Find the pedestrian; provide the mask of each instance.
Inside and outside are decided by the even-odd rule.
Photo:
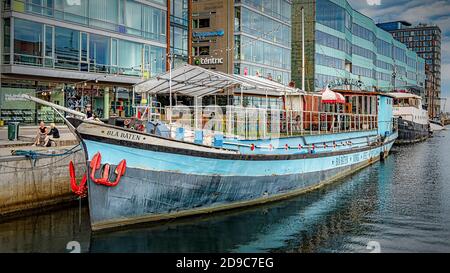
[[[48,129],[45,125],[44,121],[40,121],[40,125],[37,131],[37,134],[33,146],[47,146],[48,142],[49,142]]]
[[[55,123],[51,123],[50,126],[51,129],[50,130],[48,133],[49,136],[50,134],[53,138],[57,139],[60,138],[59,130],[56,127]]]
[[[92,110],[90,105],[87,105],[86,108],[86,115],[87,119],[93,119],[93,115]]]

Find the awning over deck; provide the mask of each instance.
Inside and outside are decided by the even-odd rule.
[[[135,92],[139,93],[158,94],[165,94],[170,92],[179,94],[188,96],[199,97],[215,94],[222,93],[227,90],[233,90],[233,94],[242,92],[247,93],[264,95],[281,96],[288,94],[299,94],[301,91],[295,88],[291,88],[275,82],[262,78],[249,76],[231,75],[202,68],[198,66],[185,65],[180,67],[176,68],[171,71],[135,85]],[[172,82],[170,89],[170,77]]]

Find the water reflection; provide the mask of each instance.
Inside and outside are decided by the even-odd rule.
[[[349,178],[334,186],[304,195],[299,198],[255,208],[219,214],[212,216],[190,219],[165,224],[154,225],[107,233],[93,234],[91,242],[91,252],[236,252],[301,251],[314,252],[324,243],[331,238],[343,233],[348,229],[358,227],[364,215],[371,211],[376,203],[377,183],[366,183],[375,165],[356,176]],[[358,201],[362,195],[372,196],[362,202]]]
[[[89,251],[89,244],[91,232],[88,220],[88,210],[87,206],[82,206],[81,211],[82,219],[80,227],[79,222],[80,215],[78,205],[70,208],[50,212],[42,213],[0,223],[0,252],[3,253],[19,252],[17,253],[30,252],[48,253],[61,252],[69,252],[66,248],[68,242],[73,241],[78,241],[81,246],[81,251],[85,252]]]
[[[0,252],[66,252],[67,241],[77,240],[81,243],[82,251],[99,252],[368,252],[367,245],[369,241],[380,242],[381,252],[450,252],[450,151],[450,131],[445,131],[424,143],[396,148],[385,162],[375,164],[328,187],[285,201],[252,208],[172,221],[109,232],[90,233],[87,206],[82,207],[82,226],[78,225],[78,207],[23,218],[0,223]]]

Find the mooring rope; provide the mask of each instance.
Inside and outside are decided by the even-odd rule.
[[[42,165],[37,166],[36,167],[34,163],[33,169],[41,169],[58,163],[64,160],[69,157],[73,154],[82,150],[82,148],[80,148],[76,150],[75,149],[81,145],[77,145],[62,153],[56,154],[51,154],[41,153],[33,151],[21,151],[23,150],[14,151],[13,154],[16,155],[25,156],[36,162],[36,160],[40,157],[63,157],[58,160],[57,161]],[[30,168],[26,168],[16,167],[5,165],[0,164],[0,167],[8,168],[18,170],[29,170]],[[11,173],[15,172],[16,171],[13,171],[9,172],[3,172],[4,174]]]
[[[36,151],[30,150],[21,150],[13,151],[11,155],[24,156],[34,159],[36,159],[39,157],[53,157],[64,156],[66,155],[75,153],[82,150],[81,148],[75,151],[74,152],[75,148],[79,147],[81,145],[77,145],[62,153],[56,154],[45,153],[41,153]]]

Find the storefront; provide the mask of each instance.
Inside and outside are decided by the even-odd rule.
[[[129,117],[133,115],[132,100],[132,89],[105,84],[72,84],[40,81],[18,80],[3,80],[0,95],[0,118],[6,123],[12,121],[16,121],[27,124],[36,124],[41,120],[47,123],[63,123],[63,119],[50,107],[41,105],[27,100],[21,97],[22,94],[27,94],[77,111],[86,112],[89,105],[94,115],[101,119],[106,119],[112,116]]]
[[[47,123],[55,122],[56,123],[60,123],[64,120],[48,106],[40,105],[22,98],[22,94],[27,94],[59,105],[64,106],[64,92],[60,89],[58,90],[57,84],[53,84],[37,81],[16,80],[12,81],[7,81],[3,82],[0,94],[0,118],[6,123],[13,121],[24,123],[34,124],[41,120]]]
[[[65,102],[66,107],[77,111],[86,112],[89,106],[95,116],[101,119],[107,119],[110,117],[129,117],[133,115],[132,100],[132,88],[119,87],[106,84],[96,84],[94,85],[84,84],[74,86],[70,85],[64,87],[66,97]]]

